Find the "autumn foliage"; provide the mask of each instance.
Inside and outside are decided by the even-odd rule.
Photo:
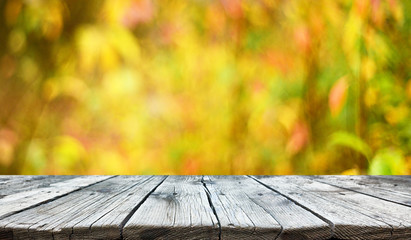
[[[342,174],[411,174],[411,84],[410,23],[411,1],[389,0],[243,0],[171,0],[98,0],[39,0],[33,1],[5,0],[0,2],[0,174]]]

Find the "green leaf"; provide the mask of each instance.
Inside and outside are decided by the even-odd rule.
[[[406,174],[405,169],[406,171],[406,164],[403,156],[401,152],[397,149],[393,149],[389,148],[390,149],[385,149],[379,150],[372,160],[369,168],[368,173],[372,175],[381,175],[402,174]]]
[[[362,154],[368,159],[370,159],[372,155],[372,151],[370,147],[361,139],[357,136],[353,134],[341,131],[335,133],[331,135],[330,146],[334,146],[338,145],[350,148]]]

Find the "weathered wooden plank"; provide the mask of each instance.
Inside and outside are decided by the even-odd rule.
[[[80,222],[75,225],[73,233],[70,239],[117,239],[122,233],[122,229],[124,225],[132,215],[134,212],[157,187],[163,182],[166,177],[164,176],[153,176],[148,180],[129,189],[110,202],[106,202],[104,209],[110,209],[110,212],[97,218],[97,214]],[[113,227],[116,227],[114,232]]]
[[[210,197],[221,225],[221,237],[224,239],[277,239],[317,239],[326,239],[330,238],[332,233],[331,228],[328,224],[310,212],[302,208],[283,196],[267,188],[254,180],[244,176],[205,176],[204,183],[209,191]]]
[[[121,238],[121,231],[123,223],[140,203],[145,199],[148,194],[164,180],[165,176],[119,176],[72,193],[56,200],[36,207],[0,220],[0,226],[6,232],[12,231],[14,238],[21,239],[70,239],[117,239]]]
[[[29,191],[35,189],[49,187],[50,184],[67,180],[77,177],[77,176],[58,175],[54,176],[48,176],[44,175],[40,176],[18,175],[2,175],[0,178],[0,199],[8,195],[15,194],[19,192]]]
[[[345,204],[356,211],[361,212],[374,218],[385,222],[394,228],[392,232],[393,237],[400,237],[411,238],[411,208],[409,207],[369,195],[365,195],[361,193],[355,192],[348,189],[344,189],[316,181],[306,187],[313,192],[317,192],[331,201],[337,201],[342,203],[340,204]],[[330,191],[324,191],[328,189]]]
[[[390,239],[391,237],[393,228],[383,220],[377,218],[372,214],[376,214],[366,209],[360,209],[357,207],[353,207],[338,198],[334,197],[335,195],[348,194],[344,192],[349,192],[360,197],[367,197],[366,201],[361,200],[368,204],[369,198],[376,199],[365,195],[334,187],[329,185],[316,182],[306,178],[295,176],[268,177],[260,176],[256,179],[265,185],[291,199],[301,206],[314,212],[326,221],[333,224],[334,237],[345,239]],[[397,237],[404,233],[404,228],[397,230]],[[319,189],[312,183],[323,184]],[[383,202],[385,203],[386,201],[375,199]],[[336,194],[326,194],[334,192]],[[398,204],[390,203],[396,205]]]
[[[54,199],[85,187],[107,179],[112,176],[81,176],[63,181],[50,184],[46,187],[34,189],[27,191],[19,192],[5,196],[0,199],[0,219],[10,215],[23,210]]]
[[[411,181],[411,175],[369,175],[372,177],[386,179],[400,180],[403,181],[401,180],[407,181]]]
[[[147,199],[133,215],[126,224],[123,230],[123,237],[126,239],[219,239],[219,234],[218,222],[208,201],[206,190],[202,184],[200,176],[169,176]]]
[[[218,239],[255,239],[324,239],[330,237],[332,232],[334,237],[345,239],[411,239],[411,208],[406,205],[410,195],[409,189],[411,181],[409,177],[379,176],[366,177],[322,176],[315,177],[301,176],[256,177],[264,186],[251,178],[243,176],[206,176],[202,179],[198,176],[172,176],[165,180],[163,176],[125,176],[90,180],[85,177],[63,176],[40,178],[43,176],[0,176],[0,212],[11,207],[11,211],[0,218],[0,239],[145,239],[159,238]],[[14,191],[10,190],[7,186],[14,186]],[[390,190],[395,196],[389,195]]]
[[[394,176],[366,176],[376,181],[375,184],[379,185],[383,188],[394,188],[394,191],[403,192],[401,193],[411,194],[411,176],[407,176],[401,175],[396,176],[392,175]]]
[[[379,178],[368,176],[317,176],[313,177],[310,177],[314,180],[335,186],[347,189],[362,193],[379,198],[402,204],[411,207],[411,183],[407,180],[403,181],[402,178],[395,179],[389,178]]]

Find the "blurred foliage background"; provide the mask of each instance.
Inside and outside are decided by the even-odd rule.
[[[411,1],[389,0],[172,0],[168,1],[152,0],[2,0],[0,7],[0,174],[411,174],[411,86],[410,45]]]

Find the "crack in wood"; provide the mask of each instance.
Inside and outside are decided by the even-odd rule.
[[[7,199],[2,202],[0,209],[3,213],[11,212],[6,203],[11,202],[16,206],[23,202],[22,209],[18,209],[8,217],[0,218],[0,239],[27,239],[31,238],[46,239],[128,239],[179,238],[196,239],[200,238],[219,239],[327,239],[331,240],[344,239],[411,239],[411,208],[395,201],[406,201],[409,187],[408,179],[396,178],[381,178],[377,180],[363,176],[348,177],[336,176],[318,176],[318,179],[306,176],[210,176],[111,176],[103,179],[104,176],[92,176],[93,180],[82,181],[83,177],[77,177],[78,180],[43,188],[42,182],[36,182],[13,191],[0,192]],[[9,182],[28,182],[22,177]],[[7,188],[7,183],[0,178],[0,185]],[[51,178],[44,178],[44,182],[52,182]],[[396,196],[388,195],[391,189]],[[375,194],[372,189],[378,190]],[[38,198],[35,193],[41,194]]]
[[[222,232],[221,225],[220,221],[214,206],[212,202],[211,195],[209,190],[207,186],[205,181],[204,180],[204,176],[202,176],[201,181],[202,185],[203,184],[205,192],[206,193],[209,204],[217,220],[217,222],[219,230],[219,240],[221,240],[221,236]]]

